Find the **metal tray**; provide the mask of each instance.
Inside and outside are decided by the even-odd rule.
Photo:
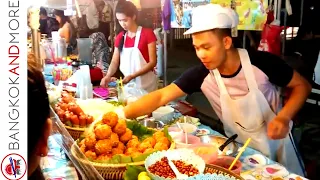
[[[205,136],[200,136],[200,139],[202,143],[206,143],[213,144],[217,147],[219,147],[228,139],[226,138],[221,136],[211,135],[203,135]],[[239,147],[237,143],[235,142],[231,142],[230,144],[226,146],[221,155],[235,156],[238,152]]]

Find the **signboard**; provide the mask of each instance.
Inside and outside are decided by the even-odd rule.
[[[267,19],[267,13],[266,11],[268,7],[268,0],[235,0],[236,10],[239,16],[239,24],[237,28],[239,30],[262,30],[263,26]],[[230,7],[231,3],[231,1],[221,0],[211,0],[211,3],[218,4],[225,7]]]
[[[268,8],[268,0],[235,0],[236,10],[239,16],[239,24],[237,28],[239,30],[262,30],[267,17],[266,9]],[[225,7],[231,7],[231,1],[221,0],[171,0],[171,28],[190,28],[192,23],[191,20],[192,13],[192,9],[198,6],[210,3],[219,4]],[[205,16],[204,19],[205,22]]]

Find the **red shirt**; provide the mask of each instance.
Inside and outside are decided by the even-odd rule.
[[[157,40],[155,35],[152,29],[147,28],[143,28],[141,29],[140,40],[138,46],[138,48],[143,56],[147,63],[149,62],[149,55],[148,48],[148,44],[155,42]],[[135,37],[131,38],[128,36],[126,36],[126,39],[124,43],[124,47],[127,48],[134,47]],[[124,32],[122,30],[117,36],[115,42],[115,47],[117,47],[118,48]]]

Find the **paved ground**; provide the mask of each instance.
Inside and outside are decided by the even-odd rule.
[[[309,178],[312,179],[320,179],[320,173],[315,170],[320,170],[320,162],[319,164],[320,150],[315,145],[319,146],[320,142],[320,113],[315,113],[320,111],[320,106],[314,106],[306,104],[300,112],[295,120],[297,122],[294,131],[294,135],[300,150],[302,157],[303,157],[309,172]],[[168,65],[167,76],[168,82],[171,82],[177,78],[187,69],[191,67],[200,63],[200,61],[198,60],[192,47],[186,44],[191,44],[191,40],[181,40],[180,42],[176,42],[176,48],[168,50]],[[186,100],[193,104],[197,108],[199,112],[199,116],[202,122],[206,124],[219,131],[222,131],[221,124],[218,119],[216,115],[210,106],[208,102],[202,93],[197,93],[193,95],[186,97]],[[287,60],[289,64],[296,68],[302,66],[303,62],[294,57],[288,57]]]

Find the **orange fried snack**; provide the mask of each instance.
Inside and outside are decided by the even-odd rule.
[[[126,121],[121,119],[119,119],[117,124],[116,124],[114,128],[113,126],[113,132],[119,135],[119,136],[123,135],[126,131]]]
[[[88,149],[93,149],[96,143],[96,141],[95,134],[93,133],[89,133],[85,139],[85,145],[87,148]]]
[[[97,157],[95,152],[91,150],[85,152],[85,156],[90,159],[95,160]]]
[[[104,113],[102,120],[102,122],[108,125],[112,128],[118,123],[118,115],[114,112],[109,112],[105,114]]]
[[[112,147],[117,147],[119,142],[119,138],[117,134],[115,133],[111,133],[110,139],[112,142]]]
[[[128,143],[127,142],[132,139],[132,131],[130,129],[126,128],[126,132],[122,135],[120,137],[120,141],[124,143]]]
[[[100,140],[96,143],[95,148],[95,150],[98,155],[102,154],[106,154],[111,153],[112,149],[112,143],[110,139],[103,139],[105,140]]]
[[[97,128],[94,129],[94,133],[95,133],[97,139],[100,140],[106,139],[110,137],[112,132],[111,128],[110,127],[110,126],[103,124],[101,124],[95,127]]]

